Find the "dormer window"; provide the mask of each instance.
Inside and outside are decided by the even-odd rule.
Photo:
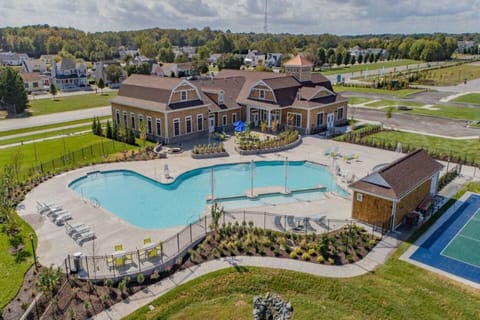
[[[220,91],[218,95],[218,103],[219,105],[224,104],[224,92],[222,91]]]
[[[263,99],[261,100],[265,99],[265,90],[261,90],[263,89],[259,90],[259,99]]]
[[[183,101],[187,101],[187,96],[188,98],[187,92],[186,90],[182,90],[181,92],[180,90],[180,100]]]

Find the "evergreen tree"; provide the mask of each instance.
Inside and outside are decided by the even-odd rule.
[[[101,94],[103,95],[103,90],[105,87],[105,83],[103,79],[104,78],[100,78],[97,83],[97,87],[101,90]]]
[[[114,120],[112,127],[112,139],[117,140],[119,140],[119,135],[117,123]]]
[[[50,85],[49,92],[52,96],[52,99],[55,100],[55,96],[57,95],[58,91],[54,83],[52,82]]]
[[[0,69],[0,101],[3,101],[8,107],[9,112],[15,114],[23,113],[27,106],[28,100],[27,93],[23,81],[19,75],[12,67],[7,67]]]
[[[110,139],[114,138],[113,137],[113,134],[112,127],[109,120],[107,120],[106,127],[106,137]]]
[[[97,133],[97,118],[95,117],[93,117],[92,126],[92,133],[96,135]]]
[[[98,136],[102,136],[103,134],[103,130],[101,122],[99,117],[97,117],[97,121],[96,122],[97,124],[96,129],[96,133]]]

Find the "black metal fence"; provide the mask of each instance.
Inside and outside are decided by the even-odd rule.
[[[65,268],[68,273],[75,273],[78,278],[96,281],[107,279],[119,280],[125,276],[133,276],[140,273],[147,274],[169,270],[176,264],[180,263],[186,255],[189,249],[200,243],[211,229],[212,217],[207,215],[189,224],[173,236],[159,243],[150,243],[143,247],[130,251],[122,251],[109,255],[87,256],[80,256],[68,255],[65,260]],[[356,222],[352,220],[329,219],[324,216],[312,217],[299,217],[263,212],[239,210],[240,211],[227,211],[220,217],[219,224],[227,225],[231,223],[247,224],[256,227],[284,232],[293,232],[301,234],[313,233],[320,234],[333,231],[341,228],[346,225],[351,225]],[[377,227],[375,231],[384,234],[386,230]]]

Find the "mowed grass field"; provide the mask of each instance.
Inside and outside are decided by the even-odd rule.
[[[378,89],[369,88],[355,87],[344,86],[338,85],[333,86],[335,92],[355,92],[359,93],[378,94],[388,95],[392,96],[396,96],[400,98],[405,98],[412,94],[425,91],[424,89],[402,89],[398,90]]]
[[[117,95],[117,91],[109,91],[102,94],[95,94],[93,93],[89,94],[75,95],[62,97],[58,97],[54,100],[50,99],[44,99],[30,100],[28,110],[33,116],[42,115],[61,112],[78,110],[110,105],[110,100]]]
[[[380,61],[376,63],[358,64],[329,69],[330,70],[321,71],[322,74],[327,75],[331,75],[356,72],[369,70],[368,71],[376,70],[384,68],[389,68],[408,65],[416,65],[424,61],[420,61],[408,59],[402,59],[404,60],[388,61]]]
[[[383,266],[360,277],[341,279],[319,277],[297,272],[264,268],[244,267],[230,268],[211,273],[191,281],[176,288],[152,302],[153,310],[146,306],[124,318],[128,320],[155,319],[179,319],[200,320],[207,319],[252,319],[253,297],[268,292],[280,294],[283,298],[291,301],[294,308],[294,319],[446,319],[480,319],[480,291],[471,288],[420,268],[399,259],[400,255],[445,211],[445,206],[440,212],[426,223],[409,241],[404,243]],[[471,184],[456,196],[457,198],[467,190],[480,192],[480,183]]]
[[[471,80],[480,78],[480,65],[473,63],[471,64],[466,64],[444,68],[435,69],[427,71],[426,70],[427,76],[426,80],[433,81],[434,85],[439,86],[450,86],[460,84],[464,82],[464,80],[470,81]]]
[[[460,140],[450,139],[405,132],[395,131],[386,131],[370,135],[361,139],[364,141],[373,141],[379,144],[383,143],[391,145],[396,145],[400,143],[405,147],[409,146],[409,149],[423,148],[430,151],[447,156],[451,154],[463,159],[466,157],[469,161],[475,159],[476,164],[480,163],[480,139]]]
[[[456,102],[465,103],[476,104],[480,104],[480,93],[473,93],[469,94],[466,94],[459,97],[451,101]],[[480,113],[480,108],[479,111]]]

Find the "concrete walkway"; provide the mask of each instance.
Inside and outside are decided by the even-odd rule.
[[[373,270],[385,262],[388,258],[400,244],[400,240],[387,236],[386,235],[380,243],[364,258],[356,263],[339,266],[322,265],[290,259],[265,257],[250,257],[246,256],[228,257],[214,260],[177,272],[171,276],[147,288],[114,305],[110,308],[94,316],[92,319],[100,320],[115,319],[121,319],[141,307],[150,303],[157,298],[161,296],[178,286],[209,273],[223,269],[233,267],[249,267],[247,266],[270,268],[282,269],[306,273],[313,275],[322,277],[341,278],[346,278],[359,276]]]

